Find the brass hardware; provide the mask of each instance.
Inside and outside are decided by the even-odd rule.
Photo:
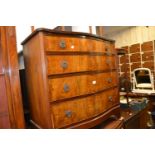
[[[110,62],[110,60],[106,60],[106,64],[109,65],[110,65],[111,60]]]
[[[65,69],[68,67],[68,62],[64,60],[63,60],[60,65],[61,65],[62,68]]]
[[[108,56],[112,55],[111,54],[111,52],[107,51],[104,53]]]
[[[69,119],[72,115],[72,111],[68,110],[67,111],[66,109],[65,114]]]
[[[62,48],[66,48],[66,42],[63,40],[61,40],[59,44],[60,47]]]
[[[109,96],[108,98],[111,103],[113,100],[112,96]]]
[[[112,81],[112,78],[108,78],[107,81],[109,83],[113,82]]]
[[[63,89],[64,87],[64,92],[68,92],[70,89],[68,85],[69,84],[64,84],[64,85]]]

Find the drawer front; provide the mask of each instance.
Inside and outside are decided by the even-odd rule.
[[[80,49],[80,39],[78,38],[69,37],[61,36],[63,37],[51,36],[45,36],[44,39],[45,51],[53,52],[54,50],[54,52],[61,51],[59,52],[68,51],[66,52],[79,51]]]
[[[149,68],[149,69],[154,71],[154,61],[151,61],[147,62],[143,62],[143,67],[145,68]]]
[[[129,55],[127,53],[126,55],[120,56],[120,62],[121,64],[128,63],[129,63]]]
[[[104,51],[114,52],[114,45],[113,43],[105,42],[102,40],[98,40],[86,38],[80,38],[70,37],[62,36],[58,37],[54,36],[45,36],[44,39],[45,51],[52,52],[76,52],[74,51],[81,52],[106,52]]]
[[[129,49],[130,53],[133,53],[140,52],[140,44],[133,44],[135,45],[131,45]]]
[[[52,107],[51,112],[53,113],[54,127],[57,128],[61,128],[70,125],[74,123],[77,123],[96,116],[100,114],[117,104],[118,104],[118,89],[117,88],[103,92],[99,94],[94,95],[87,97],[74,100],[70,101],[63,102],[58,104],[53,104]]]
[[[153,41],[148,41],[150,42],[146,42],[141,45],[141,50],[144,51],[152,51],[153,49]]]
[[[80,38],[80,51],[85,52],[105,52],[105,47],[106,49],[105,45],[106,45],[104,41],[99,40],[95,40],[84,38]]]
[[[154,58],[153,51],[149,52],[144,52],[142,55],[142,60],[145,61],[154,61]]]
[[[124,65],[126,64],[122,64],[121,67],[121,72],[125,72],[126,70],[129,71],[130,71],[130,65],[128,64]]]
[[[69,73],[80,72],[86,71],[103,70],[116,69],[116,61],[115,56],[103,56],[105,55],[100,56],[96,56],[80,55],[58,55],[56,56],[47,56],[47,69],[48,75],[59,74]]]
[[[130,61],[133,62],[137,62],[141,61],[141,58],[140,53],[135,53],[137,54],[132,54],[130,57]]]
[[[131,71],[132,71],[137,68],[140,68],[141,67],[141,63],[132,63],[131,66]]]
[[[107,73],[102,73],[94,74],[82,75],[67,77],[57,78],[53,79],[49,79],[49,97],[51,102],[54,101],[72,97],[79,96],[87,94],[93,93],[109,88],[117,85],[117,72],[111,72]]]

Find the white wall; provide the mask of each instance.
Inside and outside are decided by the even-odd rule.
[[[123,46],[130,45],[138,43],[142,43],[148,41],[155,40],[155,26],[148,26],[150,27],[142,26],[135,26],[131,27],[125,30],[122,30],[122,31],[107,35],[104,37],[107,37],[116,41],[116,47],[118,47],[118,48]]]
[[[31,26],[23,26],[19,25],[21,26],[16,26],[16,32],[17,42],[17,46],[18,54],[22,49],[21,42],[29,35],[31,34]],[[52,26],[46,25],[42,26],[44,25],[35,25],[35,29],[38,28],[44,28],[42,27],[52,29],[56,27],[57,26]]]

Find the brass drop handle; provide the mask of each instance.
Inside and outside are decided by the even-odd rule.
[[[112,78],[108,78],[107,81],[109,83],[113,82],[112,81]]]
[[[60,66],[64,69],[66,69],[68,66],[68,62],[64,60],[60,63]]]
[[[108,98],[111,103],[113,100],[112,96],[109,96]]]
[[[108,56],[110,56],[112,54],[108,51],[107,51],[104,53]]]
[[[59,46],[62,48],[66,48],[66,42],[63,40],[62,39],[59,43]]]
[[[110,62],[110,60],[106,60],[106,64],[109,65],[110,65],[111,60]]]
[[[64,92],[68,92],[70,89],[69,85],[68,84],[64,84],[64,88],[63,86]]]
[[[68,110],[65,110],[65,113],[66,117],[70,118],[72,115],[72,111]]]

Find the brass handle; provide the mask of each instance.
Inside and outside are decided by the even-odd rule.
[[[70,89],[68,84],[64,84],[64,88],[63,86],[64,92],[68,92]]]
[[[108,56],[110,56],[112,54],[108,51],[107,51],[104,53]]]
[[[109,96],[108,98],[111,103],[113,100],[112,96]]]
[[[63,60],[60,65],[61,65],[62,68],[65,69],[68,67],[68,62],[64,60]]]
[[[68,110],[66,110],[65,113],[66,117],[70,118],[72,115],[72,111]]]
[[[112,78],[108,78],[107,81],[109,83],[113,82],[112,81]]]
[[[106,64],[109,65],[110,65],[111,60],[110,62],[110,60],[106,60]]]
[[[62,48],[66,48],[66,42],[63,40],[61,40],[59,44],[60,47]]]

